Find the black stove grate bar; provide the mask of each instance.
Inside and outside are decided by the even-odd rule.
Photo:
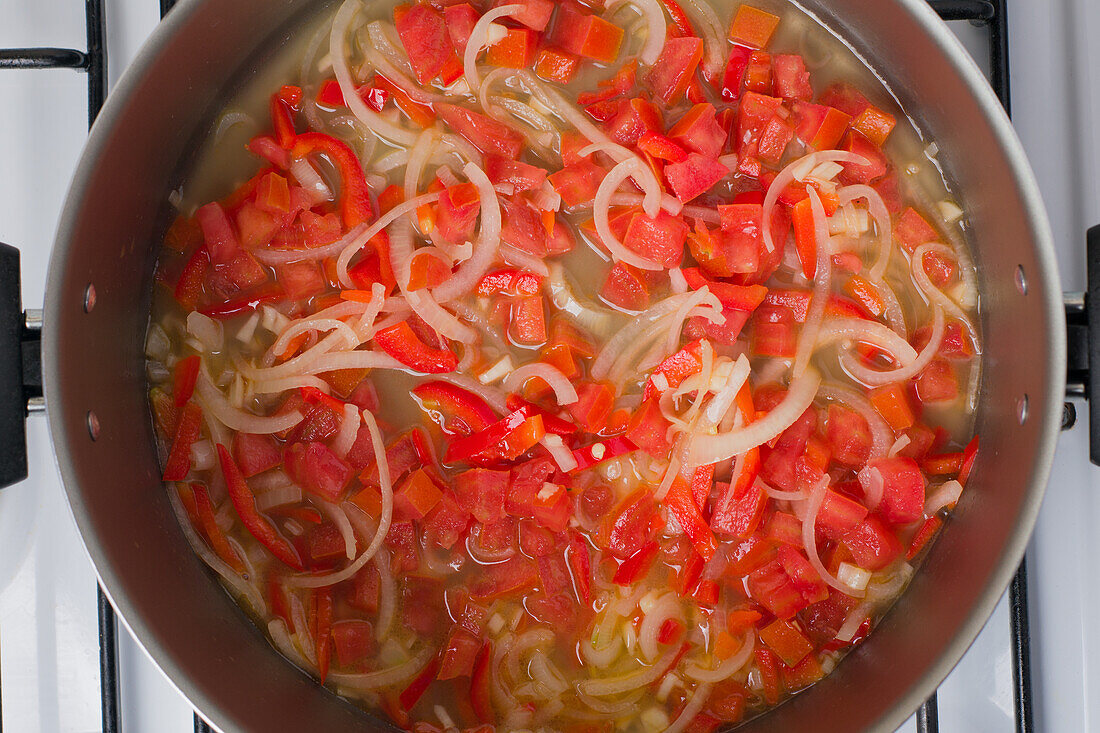
[[[69,68],[86,72],[88,76],[88,113],[90,126],[103,105],[107,87],[107,54],[105,40],[105,17],[103,0],[85,0],[87,47],[85,51],[57,48],[0,49],[0,69],[46,69]],[[1006,110],[1011,113],[1009,74],[1008,31],[1006,0],[929,0],[930,5],[946,21],[966,20],[988,28],[990,40],[990,82]],[[1033,705],[1030,674],[1030,633],[1028,611],[1026,560],[1021,565],[1010,586],[1011,630],[1014,664],[1013,670],[1016,729],[1018,733],[1031,733],[1034,729]],[[116,733],[120,730],[117,628],[114,610],[100,588],[97,602],[99,621],[102,724],[104,733]],[[937,694],[933,694],[917,712],[917,728],[920,733],[938,733],[939,727]],[[194,717],[194,733],[212,733],[212,728],[196,713]],[[176,0],[159,0],[162,18],[176,5]]]

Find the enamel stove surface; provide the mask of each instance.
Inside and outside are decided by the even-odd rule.
[[[83,732],[102,731],[96,580],[63,496],[44,420],[32,417],[27,426],[32,478],[0,493],[0,722],[7,731]],[[1084,290],[1084,234],[1088,226],[1099,223],[1100,117],[1100,48],[1087,41],[1100,36],[1100,4],[1092,0],[1008,0],[1009,36],[1013,120],[1034,166],[1052,221],[1064,287]],[[1095,620],[1100,601],[1100,543],[1100,470],[1089,465],[1085,421],[1062,436],[1048,493],[1029,552],[1032,682],[1035,728],[1056,733],[1100,730],[1100,630]],[[0,239],[21,249],[25,308],[42,303],[47,264],[60,207],[86,135],[86,78],[70,69],[21,71],[0,69],[0,97],[8,102],[0,119]],[[939,727],[944,733],[1015,731],[1009,606],[1005,598],[970,651],[938,691]],[[120,731],[180,733],[196,730],[191,708],[125,632],[119,629]],[[75,0],[0,0],[0,48],[43,46],[85,48],[85,7]],[[112,84],[159,20],[156,0],[105,0],[108,57]],[[961,21],[951,24],[983,68],[988,67],[988,33]],[[900,730],[913,733],[917,722],[912,719]]]

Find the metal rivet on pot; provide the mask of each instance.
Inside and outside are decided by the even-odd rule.
[[[85,287],[83,306],[85,313],[90,313],[95,308],[97,301],[97,296],[95,286],[90,283]]]
[[[1029,413],[1029,399],[1026,393],[1020,397],[1017,402],[1017,418],[1020,425],[1022,425],[1027,421]]]
[[[1028,290],[1028,285],[1027,278],[1022,265],[1018,265],[1016,269],[1015,279],[1017,288],[1020,293],[1027,296]]]
[[[93,441],[97,440],[100,434],[101,427],[97,416],[93,411],[89,410],[86,415],[86,425],[90,437]]]

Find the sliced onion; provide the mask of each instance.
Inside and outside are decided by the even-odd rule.
[[[405,662],[386,669],[368,673],[339,673],[330,671],[327,680],[352,689],[361,690],[376,690],[397,685],[412,678],[436,655],[436,651],[430,648],[425,648]]]
[[[643,165],[635,158],[631,158],[616,165],[602,180],[595,196],[593,210],[596,231],[602,243],[615,259],[645,270],[659,271],[664,269],[663,265],[642,257],[623,245],[611,231],[609,221],[610,198],[625,180],[638,173]]]
[[[285,329],[269,350],[274,356],[284,353],[292,340],[301,334],[308,331],[338,331],[344,338],[344,345],[348,348],[355,348],[360,342],[354,329],[343,321],[335,318],[308,318],[295,321],[289,327]]]
[[[478,56],[488,45],[488,33],[493,22],[501,18],[511,16],[523,10],[523,5],[504,5],[487,11],[475,24],[471,32],[464,51],[463,60],[465,79],[471,90],[476,94],[480,87],[481,81],[476,62]]]
[[[754,633],[749,632],[742,638],[741,645],[737,653],[722,662],[715,669],[706,669],[693,663],[688,665],[684,671],[685,675],[697,681],[709,683],[717,683],[729,678],[743,667],[751,658],[754,650],[756,637]]]
[[[665,733],[680,733],[688,727],[702,709],[710,695],[711,689],[711,685],[705,683],[698,686],[676,720],[666,729]]]
[[[349,403],[344,405],[343,415],[339,429],[331,445],[333,452],[342,458],[346,457],[357,437],[361,421],[357,406]]]
[[[771,223],[774,206],[778,200],[779,196],[795,179],[801,171],[811,171],[820,163],[833,161],[851,163],[858,165],[867,165],[868,161],[861,156],[849,152],[837,150],[831,150],[811,153],[788,164],[775,178],[768,189],[763,206],[763,221]],[[762,231],[764,244],[767,252],[775,251],[777,245],[773,240],[771,226],[763,226]],[[819,251],[823,243],[828,239],[819,239]]]
[[[610,641],[604,646],[597,649],[589,638],[583,639],[580,644],[581,653],[586,663],[591,667],[598,669],[608,668],[618,657],[622,651],[622,638],[620,634],[612,634]]]
[[[289,170],[300,186],[304,189],[313,203],[318,204],[333,200],[333,195],[331,190],[319,173],[309,161],[303,158],[296,158],[291,161]]]
[[[645,687],[655,681],[666,672],[680,651],[674,644],[658,661],[653,664],[614,678],[589,678],[576,683],[577,692],[587,695],[601,697],[611,695],[618,695]]]
[[[639,648],[645,661],[651,662],[657,658],[660,644],[658,640],[658,636],[664,623],[672,619],[684,622],[682,611],[675,592],[668,592],[663,595],[644,615],[638,634]]]
[[[341,506],[329,502],[321,501],[321,508],[337,528],[344,542],[346,555],[349,560],[353,560],[355,557],[357,545],[356,539],[348,516]]]
[[[872,283],[884,304],[884,316],[890,328],[903,338],[908,339],[908,328],[903,310],[893,290],[884,279]]]
[[[892,224],[890,214],[880,194],[872,187],[865,185],[850,185],[837,190],[840,205],[844,205],[860,198],[866,199],[868,203],[868,209],[876,224],[879,243],[879,250],[877,259],[868,273],[869,280],[873,283],[877,283],[882,280],[888,266],[893,246]]]
[[[656,0],[610,0],[605,6],[608,11],[612,12],[625,2],[630,2],[635,6],[644,18],[646,25],[646,40],[639,54],[639,59],[645,64],[651,66],[657,62],[665,43],[667,28],[663,10]]]
[[[582,302],[576,297],[560,263],[552,262],[549,267],[550,273],[548,283],[551,300],[555,308],[564,312],[576,320],[578,324],[598,336],[606,335],[617,317],[615,313],[598,305]]]
[[[426,129],[419,135],[416,142],[410,150],[409,158],[404,171],[404,188],[405,200],[411,200],[417,196],[419,189],[419,182],[425,166],[439,139],[439,130],[433,126]]]
[[[377,553],[374,559],[375,564],[380,576],[380,591],[379,608],[375,630],[376,638],[380,641],[387,637],[391,628],[396,609],[396,586],[390,568],[388,557],[382,553]]]
[[[914,377],[924,370],[938,352],[944,333],[944,320],[943,311],[938,304],[933,307],[933,326],[929,342],[912,361],[894,370],[882,371],[869,368],[849,353],[841,356],[841,364],[848,373],[867,386],[874,387],[906,381]]]
[[[643,689],[639,690],[624,698],[613,702],[604,701],[582,692],[578,691],[577,698],[593,710],[602,714],[601,717],[611,715],[617,717],[637,709],[638,703],[644,693]]]
[[[463,263],[450,279],[432,290],[432,294],[438,303],[445,303],[465,295],[473,291],[480,279],[493,264],[500,247],[501,215],[499,201],[491,183],[483,169],[471,162],[466,165],[463,170],[469,181],[477,186],[480,197],[480,211],[481,227],[473,256]],[[517,6],[503,6],[508,9]]]
[[[362,417],[370,433],[378,469],[382,500],[381,516],[378,527],[369,545],[352,564],[339,571],[321,575],[301,575],[288,578],[287,583],[302,587],[315,588],[333,585],[353,577],[377,552],[389,530],[393,508],[393,491],[388,463],[385,456],[381,434],[374,416],[368,410],[362,410]]]
[[[826,474],[811,490],[806,503],[805,512],[802,522],[802,540],[809,561],[815,570],[828,585],[852,597],[859,597],[863,596],[863,591],[843,583],[826,569],[819,556],[816,541],[816,531],[817,517],[831,480]]]
[[[815,348],[823,347],[839,341],[859,341],[876,347],[890,354],[896,362],[904,366],[913,362],[919,356],[912,345],[894,331],[878,322],[852,317],[837,317],[826,322],[819,331]]]
[[[813,402],[821,381],[820,375],[813,368],[808,368],[802,375],[793,380],[783,401],[765,416],[741,428],[714,435],[693,435],[690,447],[690,465],[704,465],[720,462],[767,442],[776,437],[793,424]]]
[[[529,378],[539,378],[548,384],[554,392],[558,404],[563,406],[574,403],[579,399],[575,388],[566,376],[559,370],[551,365],[544,362],[532,362],[513,370],[503,381],[504,388],[511,392],[517,392]]]
[[[865,466],[859,471],[858,476],[864,495],[864,503],[867,508],[872,511],[878,507],[883,497],[885,488],[885,480],[879,468],[875,466]]]
[[[221,322],[213,319],[197,311],[193,311],[188,314],[186,321],[187,331],[198,340],[207,352],[220,352],[223,346],[224,330]]]
[[[854,638],[856,633],[865,621],[869,619],[873,608],[870,603],[862,603],[854,608],[848,615],[838,631],[835,640],[846,643],[850,643]]]
[[[310,629],[304,605],[296,593],[287,593],[293,627],[293,636],[297,641],[303,655],[308,661],[310,665],[316,668],[317,660],[316,651]]]
[[[837,385],[823,385],[819,390],[819,396],[824,399],[836,401],[859,413],[867,422],[872,436],[872,446],[870,452],[870,459],[874,459],[886,457],[890,450],[894,440],[893,431],[873,407],[867,398],[854,389]]]
[[[473,329],[463,323],[455,316],[443,308],[436,300],[431,292],[426,290],[418,290],[406,293],[406,300],[415,313],[430,327],[447,338],[456,341],[467,344],[473,344],[477,339],[477,334]]]
[[[940,306],[948,314],[965,324],[970,334],[976,341],[977,331],[971,319],[957,303],[932,283],[923,265],[923,260],[926,253],[933,252],[951,257],[957,260],[958,256],[954,250],[945,245],[937,243],[925,243],[914,249],[910,261],[912,276],[915,283],[929,301]],[[960,270],[964,269],[960,262]]]
[[[357,242],[360,249],[372,236],[362,236],[368,229],[368,224],[360,224],[349,231],[337,241],[321,247],[294,249],[279,249],[259,248],[250,253],[261,263],[273,266],[292,262],[321,260],[337,255],[351,244]]]
[[[221,392],[212,382],[204,370],[200,370],[196,386],[199,397],[206,410],[227,427],[234,431],[257,434],[269,434],[281,432],[297,425],[304,418],[299,411],[292,411],[286,414],[267,417],[254,415],[232,406]]]
[[[200,440],[193,443],[190,450],[191,462],[191,470],[196,471],[202,471],[209,470],[214,467],[216,460],[215,452],[212,443],[208,440]]]
[[[726,34],[726,29],[713,8],[706,0],[681,0],[681,5],[694,15],[693,19],[698,21],[699,30],[704,42],[705,54],[703,62],[704,68],[708,77],[715,79],[723,72],[726,64],[727,46],[725,38]]]
[[[619,358],[622,351],[629,345],[635,343],[643,333],[662,318],[676,312],[682,303],[692,296],[686,292],[685,294],[671,296],[655,304],[637,316],[610,339],[601,350],[592,366],[591,372],[594,379],[601,380],[607,377],[613,365]]]
[[[542,259],[508,244],[502,244],[500,248],[500,253],[507,264],[527,270],[537,275],[547,277],[550,273],[549,268],[543,259]]]
[[[270,490],[258,495],[256,502],[257,509],[263,513],[275,507],[296,503],[302,501],[303,495],[302,489],[295,485],[285,485]]]
[[[396,220],[425,203],[432,203],[438,200],[441,194],[436,192],[422,195],[399,204],[381,216],[359,237],[341,249],[337,262],[337,276],[343,286],[350,289],[355,287],[348,274],[348,269],[351,259],[366,245],[368,241]]]
[[[278,617],[267,624],[268,633],[277,649],[289,660],[303,669],[307,668],[311,665],[301,654],[291,640],[286,624],[282,618]]]
[[[947,481],[928,497],[925,503],[924,511],[926,515],[933,516],[942,509],[952,509],[957,503],[964,488],[959,481],[953,479]]]

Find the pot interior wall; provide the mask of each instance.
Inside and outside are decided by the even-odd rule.
[[[78,173],[60,229],[50,277],[45,338],[46,382],[51,427],[74,513],[103,582],[127,625],[180,689],[222,730],[377,730],[381,725],[319,688],[271,649],[188,547],[161,487],[148,411],[142,353],[156,244],[168,218],[165,202],[197,141],[241,70],[254,67],[257,52],[283,43],[297,13],[311,12],[308,0],[213,2],[190,1],[176,8],[108,102]],[[982,292],[985,362],[978,428],[983,444],[976,471],[956,513],[909,590],[873,636],[825,681],[746,727],[746,731],[895,729],[948,672],[987,618],[1022,554],[1047,475],[1060,407],[1064,357],[1063,331],[1048,231],[1031,176],[987,89],[975,96],[976,69],[965,76],[940,48],[951,43],[944,28],[931,35],[922,27],[932,14],[921,0],[830,0],[822,14],[861,50],[885,49],[868,57],[941,150],[947,173],[972,222]],[[94,442],[87,428],[89,410],[99,419],[100,435]],[[1017,404],[1026,394],[1028,419],[1020,425]],[[95,288],[95,307],[85,312],[87,286]],[[1017,287],[1018,266],[1028,281],[1026,296]]]

